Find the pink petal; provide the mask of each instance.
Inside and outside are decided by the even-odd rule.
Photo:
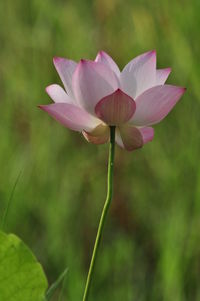
[[[142,136],[143,140],[143,144],[145,144],[153,140],[154,136],[154,129],[151,127],[145,127],[141,128],[137,128],[140,132],[140,133]]]
[[[94,60],[97,62],[99,62],[104,64],[108,66],[111,70],[115,72],[115,73],[118,77],[120,76],[120,72],[119,68],[112,58],[105,52],[104,51],[100,51],[97,55],[96,59]]]
[[[103,144],[108,142],[109,140],[110,133],[109,128],[108,126],[101,124],[100,124],[91,132],[90,133],[83,131],[83,134],[87,141],[92,143],[95,144]]]
[[[169,113],[186,90],[185,88],[168,85],[164,85],[160,86],[156,86],[146,91],[136,99],[136,109],[135,113],[133,117],[130,121],[130,123],[139,126],[143,126],[155,124],[159,122]]]
[[[168,77],[171,72],[171,68],[166,68],[164,69],[160,69],[156,70],[156,85],[163,85],[166,81]]]
[[[66,127],[71,129],[75,131],[82,131],[84,130],[89,132],[93,130],[96,126],[97,127],[100,122],[99,120],[88,113],[82,109],[72,104],[62,103],[54,103],[56,104],[44,105],[39,106],[41,109],[45,111],[60,123],[64,125]]]
[[[149,127],[142,128],[138,128],[131,126],[126,125],[119,128],[120,133],[123,144],[126,150],[131,151],[142,147],[142,146],[150,141],[152,141],[154,135],[154,131],[153,128]]]
[[[154,51],[150,51],[139,56],[134,59],[127,64],[122,71],[120,79],[121,79],[121,86],[123,91],[135,99],[136,97],[146,90],[156,85],[156,52]]]
[[[95,114],[94,109],[99,100],[108,95],[118,88],[118,80],[114,72],[105,65],[101,63],[92,61],[81,60],[78,65],[73,76],[72,82],[75,95],[81,107],[85,108],[89,113]]]
[[[53,60],[53,62],[58,73],[62,81],[67,92],[69,96],[73,97],[74,96],[72,88],[72,76],[74,72],[77,65],[76,61],[75,63],[74,61],[59,57],[55,57]]]
[[[70,98],[67,94],[62,87],[56,84],[53,84],[51,85],[47,87],[46,86],[46,91],[47,93],[55,103],[73,103],[73,99]]]
[[[97,104],[95,108],[95,112],[97,116],[107,124],[110,125],[120,125],[126,123],[133,115],[135,111],[136,107],[134,100],[129,96],[123,92],[119,89],[118,88],[115,92],[101,99]]]

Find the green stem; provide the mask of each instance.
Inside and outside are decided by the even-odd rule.
[[[114,163],[115,143],[115,126],[110,126],[110,135],[109,156],[108,166],[107,185],[107,195],[106,199],[101,216],[99,224],[95,242],[92,257],[90,264],[89,270],[86,283],[83,299],[83,301],[87,301],[88,299],[89,291],[91,284],[92,277],[96,261],[98,251],[102,235],[106,217],[111,203],[113,192],[113,179]]]

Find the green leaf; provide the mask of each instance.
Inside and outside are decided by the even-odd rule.
[[[0,231],[0,300],[5,301],[43,301],[44,299],[45,292],[48,286],[46,277],[41,266],[37,261],[35,257],[26,245],[16,236],[12,234],[8,235]]]
[[[50,301],[58,287],[65,277],[68,271],[68,268],[66,268],[63,272],[58,278],[51,286],[48,290],[46,294],[46,300],[49,301]]]

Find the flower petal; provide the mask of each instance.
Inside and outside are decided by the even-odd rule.
[[[124,68],[122,72],[120,77],[122,90],[129,95],[134,98],[135,98],[143,92],[148,89],[156,85],[156,53],[155,51],[151,51],[138,56],[127,64]]]
[[[156,85],[163,85],[166,81],[168,77],[171,72],[171,68],[166,68],[164,69],[160,69],[156,70]]]
[[[101,124],[97,126],[93,131],[89,133],[85,131],[83,131],[83,135],[87,141],[96,144],[103,144],[108,142],[109,140],[110,133],[109,129],[110,128],[106,125]]]
[[[110,125],[120,125],[126,123],[133,115],[135,111],[136,107],[135,101],[129,96],[119,89],[118,88],[115,92],[101,99],[97,104],[95,108],[95,112],[97,116],[107,124]]]
[[[116,143],[122,148],[124,149],[124,145],[122,139],[118,128],[116,128],[115,139]]]
[[[73,103],[73,99],[70,98],[67,94],[62,87],[56,84],[53,84],[51,85],[47,87],[46,86],[46,91],[47,93],[55,103]]]
[[[82,109],[72,104],[62,103],[54,103],[56,104],[44,105],[39,106],[41,109],[45,111],[60,123],[69,128],[75,131],[82,131],[84,130],[89,132],[93,130],[101,121],[91,115]]]
[[[62,81],[67,92],[69,96],[73,97],[72,82],[72,76],[74,72],[77,65],[76,61],[75,63],[74,61],[59,57],[54,57],[53,62],[56,69]]]
[[[154,129],[151,127],[145,127],[141,128],[137,128],[140,132],[141,136],[142,134],[143,144],[145,144],[153,140],[154,136]]]
[[[153,128],[149,127],[139,128],[132,126],[124,125],[126,126],[119,127],[119,129],[122,141],[124,146],[126,150],[131,151],[142,147],[142,146],[150,141],[152,141],[154,135],[154,131]]]
[[[110,94],[118,88],[118,81],[117,77],[114,72],[105,65],[101,63],[92,61],[81,60],[78,65],[74,73],[73,77],[72,82],[74,93],[81,107],[85,108],[89,113],[95,114],[94,111],[95,106],[99,100],[106,96]]]
[[[120,76],[120,72],[119,68],[112,58],[105,52],[104,51],[100,51],[97,55],[96,59],[94,60],[97,62],[99,62],[104,64],[108,66],[111,70],[115,72],[115,73],[118,77]]]
[[[133,117],[130,121],[130,123],[139,126],[143,126],[155,124],[161,121],[172,109],[180,98],[184,93],[186,89],[181,87],[178,87],[170,85],[163,85],[161,86],[157,86],[150,89],[146,91],[136,99],[136,109],[135,113]]]

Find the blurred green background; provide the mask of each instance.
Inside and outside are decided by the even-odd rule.
[[[188,89],[186,94],[166,119],[160,124],[155,126],[155,140],[142,149],[131,153],[116,148],[115,191],[111,210],[106,225],[101,251],[95,273],[95,280],[92,285],[90,300],[101,301],[169,301],[200,300],[200,165],[199,160],[200,138],[199,124],[200,118],[200,4],[199,0],[186,1],[146,0],[94,0],[55,1],[39,0],[0,0],[0,191],[0,211],[1,217],[17,177],[21,173],[10,208],[6,225],[6,231],[16,233],[30,246],[44,267],[51,284],[67,265],[69,270],[64,287],[64,292],[61,300],[76,301],[81,300],[99,218],[106,195],[106,177],[108,145],[98,146],[87,143],[80,134],[67,130],[37,108],[37,105],[51,102],[44,90],[47,85],[61,82],[52,64],[52,56],[62,56],[76,60],[83,58],[94,58],[98,50],[104,49],[116,60],[121,68],[136,55],[152,49],[157,49],[158,68],[173,67],[168,83],[184,86]]]

